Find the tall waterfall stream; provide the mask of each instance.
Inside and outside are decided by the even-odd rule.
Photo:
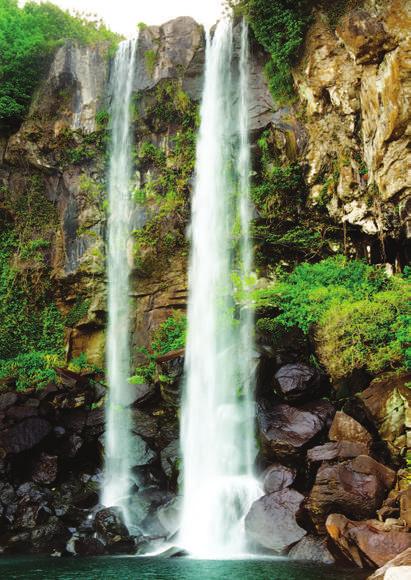
[[[110,388],[106,411],[105,472],[102,501],[105,506],[117,506],[121,508],[128,528],[132,523],[130,517],[129,500],[131,483],[132,453],[133,453],[131,431],[132,424],[128,378],[130,374],[129,322],[130,318],[129,297],[129,266],[127,249],[130,233],[130,221],[131,207],[129,185],[132,171],[131,158],[131,134],[130,105],[135,67],[137,39],[123,41],[119,46],[115,59],[111,79],[111,144],[109,174],[109,209],[108,232],[108,309],[109,315],[107,333],[107,377]]]
[[[252,255],[249,237],[250,208],[248,199],[250,160],[248,137],[247,74],[247,28],[243,23],[239,60],[235,58],[233,46],[233,29],[231,20],[225,19],[219,22],[213,37],[207,36],[205,77],[201,110],[201,123],[197,148],[196,178],[192,206],[188,317],[185,390],[182,407],[181,443],[183,454],[183,506],[180,543],[190,554],[200,557],[227,557],[244,552],[243,519],[251,504],[261,493],[253,475],[254,441],[252,396],[252,316],[248,308],[236,315],[233,295],[236,283],[241,286],[242,294],[246,294],[252,267]]]

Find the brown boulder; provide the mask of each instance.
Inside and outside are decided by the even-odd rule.
[[[393,44],[384,28],[382,22],[362,9],[357,9],[351,11],[342,19],[337,27],[336,32],[344,43],[348,51],[353,57],[357,64],[370,63],[376,63],[380,61],[384,53],[393,48]]]
[[[15,404],[18,398],[18,395],[14,392],[7,392],[0,395],[0,410],[2,411]]]
[[[274,388],[278,395],[288,401],[296,401],[308,395],[312,398],[319,395],[321,390],[326,386],[327,382],[326,376],[318,371],[318,370],[303,363],[293,363],[284,365],[276,372],[275,377]]]
[[[329,433],[329,439],[333,441],[350,441],[358,443],[362,443],[368,446],[372,443],[372,437],[364,427],[357,421],[342,411],[337,411],[334,417]]]
[[[268,494],[279,491],[292,485],[296,476],[296,469],[276,463],[268,467],[263,474],[263,488],[265,493]]]
[[[389,561],[382,567],[378,569],[375,573],[368,577],[368,580],[383,580],[386,578],[385,574],[388,570],[393,568],[398,569],[400,575],[402,572],[404,580],[406,578],[406,574],[411,574],[411,548],[409,548],[402,552]],[[404,570],[403,567],[410,567],[409,570]],[[397,578],[399,579],[402,577],[398,574]]]
[[[262,497],[253,503],[245,519],[245,527],[248,538],[261,546],[279,553],[286,551],[289,547],[299,541],[306,535],[306,531],[297,524],[296,516],[305,497],[293,489],[286,488],[282,490]]]
[[[367,566],[382,566],[402,552],[411,547],[411,535],[405,529],[389,529],[382,523],[376,520],[358,521],[351,521],[341,514],[332,514],[327,517],[326,526],[327,532],[344,555],[360,567]]]
[[[263,453],[268,459],[286,458],[299,453],[316,436],[322,431],[334,413],[334,406],[326,400],[320,400],[315,402],[297,407],[293,407],[286,404],[279,404],[270,409],[265,405],[259,405],[258,412],[258,419],[261,443]]]
[[[372,517],[380,506],[388,489],[392,488],[395,478],[395,472],[380,464],[370,457],[363,455],[351,460],[331,465],[324,463],[319,468],[314,485],[307,500],[306,507],[318,531],[323,533],[326,517],[333,512],[339,512],[355,519],[363,519]]]
[[[411,391],[406,385],[411,379],[411,374],[395,375],[391,374],[375,379],[366,390],[362,392],[360,396],[366,408],[370,414],[377,428],[382,439],[387,443],[392,455],[397,456],[401,453],[403,448],[407,446],[406,437],[407,413],[409,413],[411,408]]]
[[[314,447],[307,452],[307,460],[313,463],[325,461],[340,460],[354,458],[360,455],[368,455],[368,447],[364,443],[349,441],[338,441],[336,442],[331,442],[318,446]]]
[[[287,555],[291,560],[303,560],[327,564],[331,564],[335,563],[335,559],[329,549],[328,544],[329,540],[326,538],[307,535],[291,548]]]

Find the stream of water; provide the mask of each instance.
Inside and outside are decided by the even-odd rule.
[[[243,519],[251,504],[261,493],[253,474],[254,446],[253,424],[254,412],[251,402],[252,376],[252,316],[245,308],[239,314],[233,297],[236,285],[246,292],[252,266],[252,254],[249,236],[250,209],[248,200],[250,159],[248,136],[247,73],[248,46],[246,24],[242,27],[240,55],[234,53],[233,23],[228,18],[218,23],[213,37],[207,36],[205,77],[201,110],[201,124],[198,138],[195,185],[192,203],[191,238],[185,389],[182,408],[181,440],[183,455],[183,510],[179,543],[193,556],[207,558],[225,558],[245,552]]]
[[[107,259],[108,291],[108,319],[106,353],[107,367],[107,379],[110,387],[106,410],[105,463],[105,476],[102,495],[102,503],[107,506],[117,506],[121,508],[127,525],[131,526],[129,505],[132,459],[131,434],[132,419],[129,407],[130,387],[127,381],[130,374],[129,322],[130,318],[129,293],[129,278],[130,270],[127,247],[129,240],[131,207],[129,186],[132,168],[131,163],[131,151],[132,141],[130,117],[130,105],[135,67],[137,39],[120,42],[114,62],[111,78],[111,143],[109,173],[109,188],[108,252]]]

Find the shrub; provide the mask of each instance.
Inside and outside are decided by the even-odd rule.
[[[56,381],[57,377],[55,367],[62,363],[57,354],[53,354],[36,351],[24,354],[20,354],[16,357],[10,360],[0,360],[0,380],[11,377],[15,380],[16,387],[17,391],[24,391],[31,387],[41,388],[46,387],[48,383]]]

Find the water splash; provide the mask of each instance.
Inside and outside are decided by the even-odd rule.
[[[129,279],[130,269],[127,257],[127,249],[130,233],[130,216],[131,212],[129,185],[132,171],[131,158],[132,139],[130,117],[130,105],[135,67],[137,38],[120,43],[114,62],[111,78],[111,144],[109,174],[109,188],[108,253],[107,260],[108,282],[108,320],[106,353],[109,393],[106,410],[105,452],[106,456],[102,503],[107,506],[117,506],[121,508],[126,524],[130,527],[129,500],[131,483],[132,453],[132,439],[131,434],[132,420],[130,408],[130,386],[127,381],[130,372],[129,322],[130,318],[129,297]]]
[[[254,455],[254,410],[252,406],[252,314],[244,308],[237,317],[232,277],[236,255],[241,264],[237,271],[243,290],[247,288],[252,266],[252,255],[249,232],[250,208],[248,199],[250,162],[248,135],[247,71],[248,67],[247,29],[244,23],[242,28],[240,58],[233,54],[233,32],[231,20],[225,19],[218,23],[213,38],[207,36],[205,80],[201,110],[201,124],[198,138],[195,189],[192,204],[191,236],[192,242],[189,275],[188,327],[186,357],[186,381],[183,399],[181,437],[183,456],[183,503],[180,545],[197,557],[226,558],[245,552],[243,520],[250,505],[261,493],[252,471]]]

